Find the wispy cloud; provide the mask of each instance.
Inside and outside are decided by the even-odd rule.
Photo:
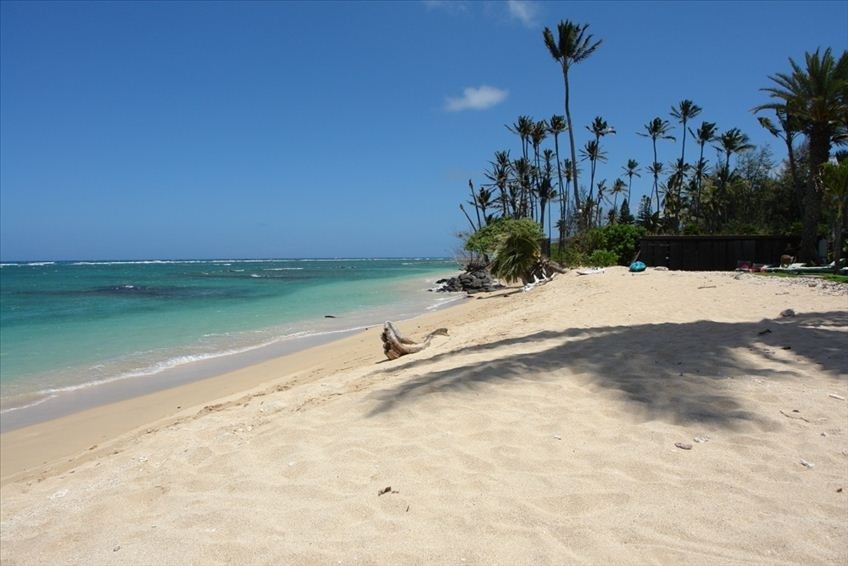
[[[442,10],[450,13],[467,12],[471,3],[462,0],[424,0],[423,3],[428,10]]]
[[[536,27],[539,8],[537,4],[528,0],[508,0],[507,3],[508,10],[511,17],[520,21],[525,27]]]
[[[508,91],[485,85],[477,87],[468,87],[464,89],[462,97],[447,97],[445,109],[452,112],[467,110],[483,110],[494,106],[504,101],[508,95]]]

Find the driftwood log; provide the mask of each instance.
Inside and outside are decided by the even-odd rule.
[[[447,328],[439,328],[428,334],[422,342],[416,342],[403,336],[391,322],[387,321],[384,325],[384,330],[381,336],[384,353],[389,360],[393,360],[405,355],[418,352],[429,346],[433,337],[437,335],[448,335]]]

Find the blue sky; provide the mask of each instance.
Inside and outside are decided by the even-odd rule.
[[[651,160],[650,140],[635,135],[654,115],[669,119],[669,107],[688,97],[704,109],[699,119],[717,122],[721,130],[739,126],[757,144],[769,144],[780,159],[782,146],[759,127],[750,109],[764,101],[768,75],[788,70],[788,57],[803,61],[804,52],[831,46],[838,54],[848,47],[848,2],[449,2],[348,3],[4,2],[0,5],[0,256],[1,260],[248,257],[447,256],[460,247],[454,233],[467,227],[457,203],[466,198],[468,177],[478,183],[495,149],[521,150],[517,138],[504,127],[523,113],[540,119],[563,113],[562,77],[542,42],[542,29],[564,19],[590,24],[589,31],[604,42],[595,54],[572,70],[572,110],[578,146],[589,138],[584,126],[601,114],[619,133],[603,140],[610,159],[597,173],[612,182],[629,157],[646,164]],[[670,162],[680,147],[668,141],[659,147],[661,161]],[[647,192],[649,179],[634,179],[634,193]]]

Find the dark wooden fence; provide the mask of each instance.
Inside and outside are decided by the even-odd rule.
[[[647,236],[642,238],[640,246],[640,260],[649,266],[664,266],[674,270],[703,271],[715,271],[734,270],[743,262],[774,265],[779,263],[781,255],[788,253],[793,256],[801,239],[791,236],[754,236],[739,235],[735,236]]]

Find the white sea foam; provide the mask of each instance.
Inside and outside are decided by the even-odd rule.
[[[305,268],[299,267],[281,267],[279,268],[266,268],[262,270],[265,271],[281,271],[298,270],[302,270]]]
[[[41,404],[62,394],[92,388],[126,380],[148,377],[190,364],[250,352],[271,346],[285,341],[306,338],[342,334],[365,329],[369,326],[354,326],[339,329],[323,331],[299,331],[279,336],[251,345],[219,351],[188,355],[180,355],[140,368],[123,372],[110,377],[88,381],[77,384],[48,388],[37,391],[38,399],[30,403],[0,410],[0,414],[33,407]]]

